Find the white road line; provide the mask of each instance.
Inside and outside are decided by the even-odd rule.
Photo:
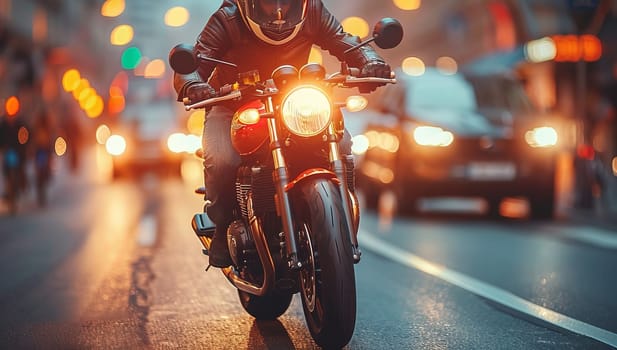
[[[374,252],[406,266],[411,267],[433,276],[483,297],[515,310],[545,321],[562,328],[597,340],[613,347],[617,347],[617,334],[561,314],[528,301],[509,292],[484,282],[434,263],[387,243],[366,231],[360,230],[358,237],[363,248]]]
[[[613,249],[617,249],[617,232],[610,231],[591,227],[551,227],[551,230],[565,237],[604,248]]]
[[[149,247],[153,245],[156,241],[157,229],[157,223],[154,215],[147,215],[142,218],[139,225],[138,230],[137,241],[140,246]]]

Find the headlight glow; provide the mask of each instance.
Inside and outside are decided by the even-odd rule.
[[[313,87],[300,87],[291,91],[284,99],[282,106],[282,118],[285,125],[291,132],[297,135],[307,137],[314,136],[325,130],[331,121],[331,104],[326,94],[320,90]]]
[[[413,130],[413,137],[415,142],[419,145],[425,146],[446,147],[450,145],[453,142],[454,138],[453,134],[451,132],[443,130],[442,128],[429,126],[419,126]]]
[[[187,149],[186,144],[186,135],[181,133],[174,133],[170,135],[169,136],[167,140],[167,146],[170,151],[176,153],[181,153],[185,151]]]
[[[540,127],[530,130],[525,133],[525,141],[532,147],[551,147],[556,145],[558,140],[558,135],[556,130],[552,127],[544,126],[545,127]]]
[[[126,141],[123,136],[117,135],[112,135],[107,138],[105,143],[105,147],[107,152],[114,156],[118,156],[123,154],[126,150],[126,145],[127,147]]]
[[[196,135],[191,134],[187,134],[185,138],[185,147],[184,151],[189,154],[193,154],[199,149],[202,147],[201,137]]]
[[[359,155],[365,154],[366,152],[369,148],[369,140],[365,135],[361,134],[357,135],[352,138],[352,145],[351,149],[354,154]]]
[[[241,112],[238,117],[238,120],[242,123],[246,125],[252,125],[258,123],[260,119],[260,115],[259,110],[253,108],[249,108]]]
[[[348,111],[352,112],[356,112],[364,110],[367,106],[368,102],[366,98],[362,96],[358,96],[354,95],[355,96],[349,96],[346,100],[346,107]]]

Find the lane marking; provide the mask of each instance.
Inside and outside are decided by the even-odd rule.
[[[154,215],[150,214],[143,217],[142,218],[139,224],[138,229],[137,241],[140,246],[148,247],[152,246],[156,242],[157,230],[157,224],[156,219]]]
[[[590,227],[561,227],[557,228],[551,227],[550,230],[568,238],[604,248],[613,249],[617,249],[617,232],[612,232],[608,230]]]
[[[498,303],[515,310],[545,321],[552,324],[575,333],[589,337],[617,348],[617,334],[564,315],[528,301],[507,291],[448,268],[442,265],[436,264],[390,244],[363,230],[359,231],[358,237],[363,247],[398,263],[418,270],[438,278],[480,296]]]

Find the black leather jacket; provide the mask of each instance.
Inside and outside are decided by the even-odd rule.
[[[344,55],[345,50],[359,43],[360,39],[345,32],[337,19],[326,9],[321,0],[308,0],[307,13],[303,27],[293,39],[282,45],[271,45],[260,40],[245,26],[235,0],[224,0],[221,6],[211,17],[197,39],[195,46],[195,54],[201,54],[213,58],[237,64],[237,69],[223,65],[216,65],[202,60],[196,73],[186,75],[174,74],[174,86],[178,94],[178,101],[184,97],[186,87],[192,82],[207,81],[217,90],[223,85],[237,82],[237,73],[258,70],[262,80],[270,77],[271,72],[280,65],[289,64],[298,68],[307,63],[312,45],[314,44],[329,52],[340,60],[345,60],[350,66],[360,68],[370,61],[384,61],[369,45]]]

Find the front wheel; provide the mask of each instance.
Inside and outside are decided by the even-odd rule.
[[[274,320],[284,313],[288,308],[292,299],[293,294],[284,294],[274,293],[262,296],[253,295],[244,291],[238,290],[239,299],[244,309],[252,316],[259,320]]]
[[[303,265],[300,275],[301,294],[304,313],[309,330],[316,343],[325,348],[341,348],[349,342],[354,331],[356,314],[356,298],[354,264],[349,236],[349,228],[346,223],[339,191],[333,183],[322,179],[313,179],[304,183],[293,197],[293,211],[295,215],[299,257]]]

